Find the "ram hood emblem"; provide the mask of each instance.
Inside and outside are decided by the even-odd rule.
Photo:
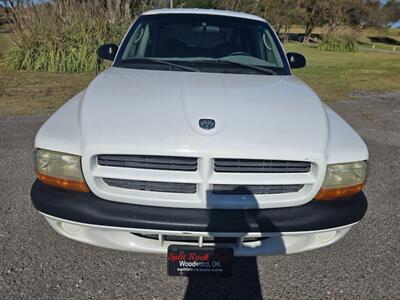
[[[215,120],[211,119],[200,119],[199,121],[199,125],[202,129],[209,130],[214,128],[215,126],[215,122],[216,124]]]

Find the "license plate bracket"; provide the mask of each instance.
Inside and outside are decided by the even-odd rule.
[[[226,247],[200,247],[181,245],[171,245],[168,247],[167,264],[168,275],[173,276],[198,276],[221,277],[228,277],[232,275],[233,253],[233,249]]]

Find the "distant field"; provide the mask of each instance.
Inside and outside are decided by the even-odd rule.
[[[359,43],[362,48],[378,49],[392,51],[394,47],[396,52],[400,53],[400,29],[380,28],[369,28],[362,30],[361,35],[359,39]],[[295,33],[300,34],[304,33],[304,27],[295,25],[290,30],[291,33]],[[313,32],[313,34],[319,34],[323,33],[322,28],[316,28]],[[383,38],[382,41],[374,41],[373,37]]]
[[[400,40],[400,29],[382,28],[374,28],[370,27],[362,30],[362,36],[366,37],[369,36],[388,36]],[[304,26],[301,26],[295,25],[290,28],[290,32],[297,33],[304,33]],[[313,33],[318,34],[322,33],[322,28],[318,27],[313,30]]]
[[[383,52],[373,51],[362,51],[355,53],[331,52],[321,51],[317,49],[297,43],[285,44],[285,50],[300,52],[306,56],[308,63],[306,68],[295,70],[294,73],[313,87],[323,100],[330,101],[349,98],[349,93],[356,91],[385,91],[389,90],[400,89],[400,53]]]
[[[351,92],[356,91],[382,91],[400,89],[400,53],[372,51],[363,51],[355,53],[322,52],[314,48],[297,43],[289,43],[284,45],[287,51],[296,51],[302,53],[307,57],[308,63],[307,68],[295,70],[295,74],[312,86],[324,101],[332,101],[340,99],[348,99]],[[32,114],[47,114],[53,112],[72,96],[87,86],[93,76],[87,75],[64,73],[54,73],[19,71],[8,71],[0,66],[0,116]],[[3,33],[0,33],[0,58],[8,46],[8,42]]]

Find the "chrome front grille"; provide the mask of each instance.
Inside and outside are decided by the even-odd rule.
[[[214,160],[214,168],[215,172],[224,173],[306,173],[310,172],[311,166],[310,162],[295,161],[277,160],[266,160],[244,159],[224,159],[218,158]]]
[[[147,181],[131,180],[121,179],[103,178],[104,182],[109,186],[127,189],[145,191],[152,192],[175,193],[188,194],[192,194],[196,193],[196,184],[186,183],[164,182]]]
[[[305,186],[303,185],[235,185],[221,184],[213,185],[212,190],[213,194],[230,195],[246,195],[279,194],[299,192],[298,191]]]
[[[97,159],[99,165],[103,166],[114,167],[119,167],[140,169],[157,170],[186,171],[191,172],[197,171],[197,158],[186,157],[164,156],[135,155],[134,155],[99,155]]]

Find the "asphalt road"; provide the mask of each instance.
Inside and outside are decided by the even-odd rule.
[[[369,209],[364,220],[350,231],[344,239],[330,247],[296,255],[273,257],[246,258],[235,260],[234,276],[229,279],[191,279],[166,276],[166,256],[129,253],[97,248],[66,239],[56,234],[31,205],[29,193],[34,178],[31,152],[35,133],[45,118],[40,116],[12,117],[0,120],[0,299],[38,298],[43,299],[184,299],[218,299],[223,298],[238,299],[327,298],[400,299],[400,98],[400,92],[383,94],[360,93],[357,101],[337,102],[331,105],[363,136],[369,147],[371,167],[366,194],[369,200]]]

